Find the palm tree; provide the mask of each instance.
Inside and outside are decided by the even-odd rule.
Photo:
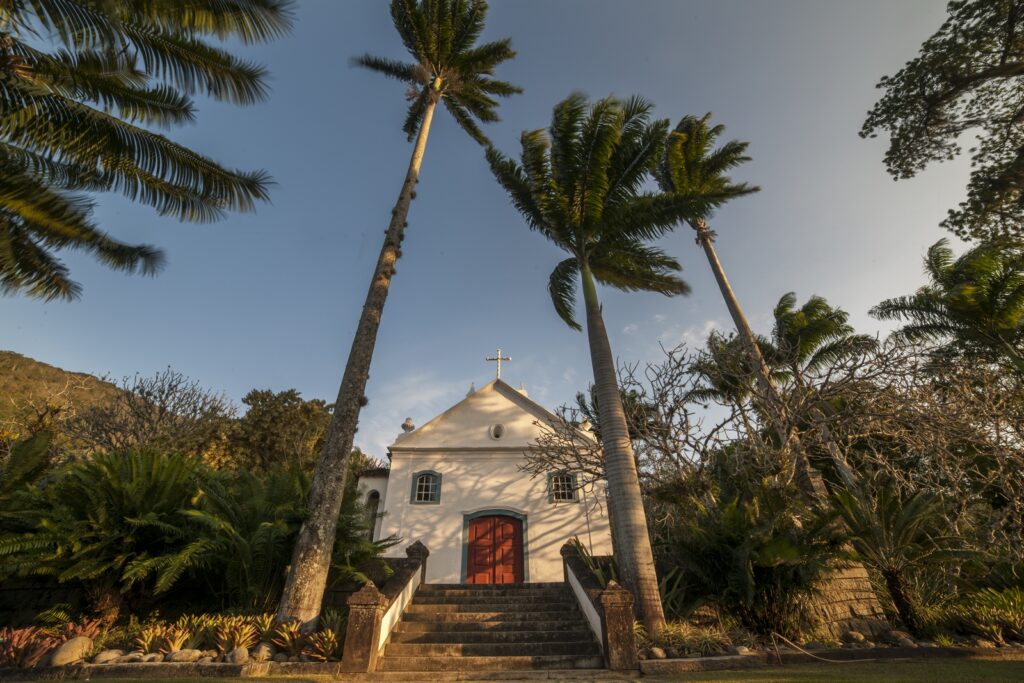
[[[1024,245],[1018,242],[989,242],[973,247],[956,259],[945,238],[931,246],[925,259],[925,271],[931,282],[913,294],[883,301],[871,311],[872,315],[883,320],[905,321],[905,326],[894,334],[912,342],[948,340],[954,350],[971,357],[1010,364],[1017,372],[1024,372]]]
[[[655,169],[655,177],[665,193],[724,193],[734,197],[759,192],[759,187],[733,183],[726,172],[751,159],[745,153],[749,144],[733,140],[715,148],[716,139],[724,132],[724,125],[709,126],[710,113],[701,118],[684,116],[668,138],[662,159]],[[798,446],[798,435],[787,413],[785,402],[774,381],[768,364],[725,273],[714,246],[715,233],[710,229],[705,216],[696,216],[687,222],[696,234],[696,241],[703,249],[739,335],[748,355],[768,418],[784,450],[792,452],[802,489],[809,495],[821,499],[825,492],[819,478]]]
[[[800,308],[796,307],[796,294],[790,291],[781,297],[774,310],[775,323],[772,334],[772,360],[776,376],[790,381],[802,397],[809,399],[808,409],[810,421],[821,437],[837,475],[841,478],[846,489],[857,490],[859,483],[845,456],[833,437],[826,418],[832,409],[828,402],[818,397],[807,381],[808,374],[821,371],[876,346],[877,340],[871,336],[857,334],[848,322],[848,314],[840,308],[834,308],[821,296],[812,296]]]
[[[404,236],[410,204],[413,198],[436,105],[441,101],[462,129],[481,145],[488,141],[476,123],[498,121],[496,96],[506,97],[521,91],[517,86],[492,78],[496,66],[515,56],[508,39],[476,45],[484,27],[487,5],[484,0],[391,0],[393,24],[414,61],[409,63],[365,54],[354,60],[355,64],[405,83],[411,100],[402,129],[415,144],[402,187],[394,208],[352,343],[335,406],[314,477],[310,502],[310,515],[301,528],[278,614],[278,620],[298,619],[308,628],[315,627],[327,579],[336,524],[344,491],[344,483],[360,410],[366,402],[364,393],[380,321]]]
[[[0,293],[23,293],[46,300],[76,298],[81,290],[55,252],[71,249],[87,251],[105,265],[130,272],[154,273],[162,263],[162,252],[149,245],[129,245],[108,235],[92,219],[93,204],[85,193],[114,191],[185,221],[212,221],[228,210],[250,211],[257,201],[266,200],[269,177],[264,171],[245,172],[225,167],[151,130],[190,122],[196,117],[192,96],[199,94],[245,106],[266,97],[266,70],[207,43],[207,38],[253,43],[277,36],[289,30],[291,0],[222,0],[198,3],[121,0],[10,0],[0,6]]]
[[[659,157],[668,125],[666,121],[650,121],[651,105],[637,96],[626,101],[608,98],[589,104],[581,94],[573,94],[555,107],[550,129],[523,132],[519,163],[490,148],[486,154],[493,173],[531,229],[536,230],[570,255],[555,267],[549,279],[549,291],[557,314],[573,329],[582,329],[574,316],[577,282],[582,286],[595,389],[611,504],[613,540],[623,582],[634,594],[645,625],[651,634],[663,629],[664,620],[636,467],[617,379],[615,363],[604,324],[596,282],[627,291],[653,291],[669,296],[687,293],[689,286],[674,274],[681,268],[676,260],[646,243],[669,232],[676,223],[704,212],[718,198],[695,195],[645,193],[640,190]]]

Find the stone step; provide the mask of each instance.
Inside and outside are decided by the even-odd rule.
[[[460,591],[473,590],[512,590],[525,591],[543,589],[559,589],[564,590],[566,587],[564,582],[538,582],[534,583],[510,584],[467,584],[457,583],[453,584],[437,583],[430,583],[420,584],[419,591],[450,590],[456,590]]]
[[[487,603],[512,605],[521,604],[543,604],[554,603],[562,605],[576,604],[575,599],[570,595],[564,593],[556,595],[539,595],[529,594],[520,596],[512,595],[464,595],[458,596],[436,595],[414,595],[413,604],[482,604]]]
[[[406,631],[394,630],[390,637],[392,643],[533,643],[585,641],[593,638],[587,627],[575,622],[572,627],[561,630],[492,630]]]
[[[478,611],[494,611],[503,609],[512,610],[533,610],[545,608],[549,611],[556,609],[573,609],[577,608],[577,602],[562,598],[544,598],[538,599],[531,597],[518,598],[510,597],[487,597],[445,598],[425,597],[415,596],[411,602],[411,606],[435,608],[440,611],[460,611],[456,608],[472,606],[483,608]]]
[[[385,646],[384,657],[501,657],[508,656],[599,655],[601,651],[593,640],[537,643],[392,643]]]
[[[468,606],[464,609],[452,610],[439,610],[433,605],[420,606],[410,605],[403,616],[403,621],[466,622],[489,621],[538,621],[561,620],[572,618],[584,619],[580,614],[562,610],[514,610],[500,610],[478,611],[480,606]]]
[[[434,671],[429,677],[431,683],[439,683],[451,681],[546,681],[586,680],[590,683],[604,682],[617,683],[624,681],[636,683],[639,674],[635,672],[596,671],[585,669],[549,669],[493,671]],[[339,673],[332,676],[332,681],[359,683],[406,683],[423,681],[414,672],[396,671],[378,671],[370,673]]]
[[[418,672],[435,671],[471,671],[475,672],[550,669],[600,669],[604,666],[602,656],[546,655],[535,656],[507,656],[493,657],[479,656],[457,657],[395,657],[385,656],[378,661],[378,671],[414,671]]]
[[[416,593],[416,597],[453,597],[457,598],[466,597],[529,597],[533,596],[559,598],[571,595],[564,586],[559,588],[544,588],[534,589],[512,588],[503,588],[499,587],[493,588],[471,586],[463,589],[433,589],[421,586]]]
[[[457,632],[526,631],[571,631],[586,625],[582,618],[566,618],[564,614],[558,619],[528,620],[517,619],[482,621],[465,620],[459,621],[437,621],[432,619],[410,620],[407,614],[395,627],[393,633]]]

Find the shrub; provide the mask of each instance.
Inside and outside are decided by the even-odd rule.
[[[323,628],[309,637],[304,652],[305,655],[314,660],[323,662],[340,659],[341,653],[341,645],[335,631],[330,628]]]
[[[280,648],[285,653],[289,656],[297,656],[301,655],[307,641],[307,635],[302,632],[300,622],[296,621],[289,621],[278,625],[274,631],[272,638],[272,642]]]
[[[33,667],[51,650],[60,644],[60,640],[39,627],[30,627],[15,629],[7,627],[0,629],[0,667]]]
[[[222,619],[215,632],[215,642],[217,649],[224,653],[229,652],[239,647],[252,648],[259,640],[257,627],[243,617],[229,617]]]

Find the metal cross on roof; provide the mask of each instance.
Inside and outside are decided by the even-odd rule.
[[[510,361],[512,360],[510,356],[503,357],[500,347],[497,350],[496,355],[492,357],[485,357],[485,361],[494,362],[495,360],[497,364],[496,369],[496,378],[500,380],[501,372],[501,361]]]

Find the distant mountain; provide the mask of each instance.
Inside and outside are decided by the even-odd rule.
[[[61,405],[69,404],[79,409],[83,407],[105,402],[121,391],[116,385],[86,373],[70,372],[13,352],[0,350],[0,425],[9,420],[16,419],[28,405],[44,405],[47,401]]]

